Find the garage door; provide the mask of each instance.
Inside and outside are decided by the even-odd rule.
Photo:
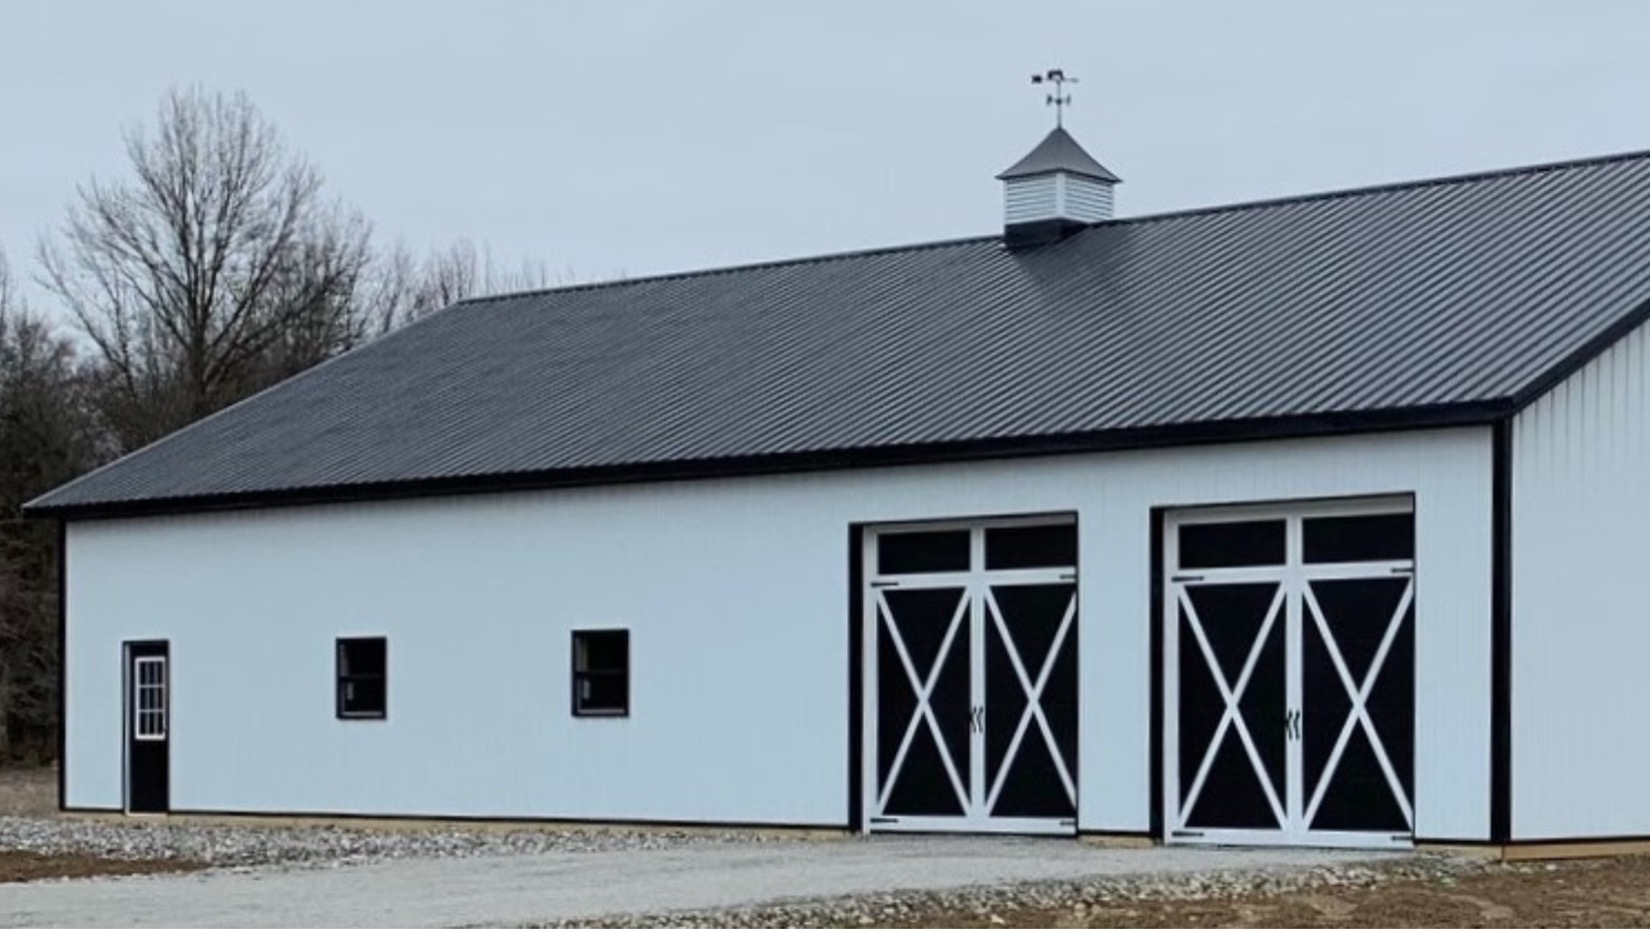
[[[863,644],[866,823],[872,831],[966,831],[1069,834],[1075,831],[1077,768],[1077,638],[1076,525],[1072,519],[1036,518],[975,523],[905,526],[869,531],[864,541]]]
[[[1164,646],[1165,692],[1165,821],[1170,842],[1405,847],[1413,836],[1414,598],[1414,528],[1412,503],[1406,498],[1245,509],[1199,510],[1170,514],[1165,529]]]

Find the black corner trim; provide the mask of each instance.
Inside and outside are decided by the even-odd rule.
[[[25,515],[32,518],[93,519],[486,493],[869,468],[1281,439],[1294,439],[1388,431],[1489,425],[1512,412],[1509,398],[1484,402],[1158,426],[1066,434],[925,443],[907,445],[684,460],[498,474],[396,480],[361,484],[287,488],[26,508]]]
[[[863,620],[860,614],[863,580],[861,552],[864,536],[864,525],[851,524],[848,533],[848,591],[847,596],[848,642],[848,742],[847,755],[848,805],[846,822],[854,832],[864,832],[867,826],[864,822],[863,775],[863,716],[864,712],[863,677],[864,648]]]
[[[66,713],[67,671],[68,666],[67,641],[67,522],[59,520],[57,528],[57,580],[57,680],[56,684],[57,740],[57,807],[60,812],[68,811],[66,790],[68,762],[66,756],[68,723]]]
[[[1512,420],[1508,418],[1494,423],[1492,430],[1492,467],[1491,486],[1492,508],[1491,621],[1491,709],[1490,836],[1493,843],[1508,843],[1511,838],[1512,804],[1512,583]]]

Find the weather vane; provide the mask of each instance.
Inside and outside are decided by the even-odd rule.
[[[1056,107],[1056,127],[1063,127],[1063,108],[1072,104],[1072,97],[1065,89],[1066,83],[1077,84],[1079,78],[1066,76],[1061,68],[1053,68],[1042,74],[1034,74],[1031,78],[1031,83],[1039,85],[1049,83],[1054,84],[1054,91],[1046,96],[1046,105]]]

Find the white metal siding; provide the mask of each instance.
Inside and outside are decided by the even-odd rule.
[[[1516,417],[1513,436],[1512,825],[1514,839],[1650,835],[1650,741],[1644,734],[1650,687],[1644,671],[1650,652],[1650,606],[1645,587],[1650,540],[1650,336],[1642,326]]]
[[[84,808],[120,805],[120,640],[167,637],[173,651],[172,802],[177,809],[493,815],[841,824],[847,815],[849,524],[1029,512],[1078,511],[1080,523],[1080,828],[1140,832],[1150,827],[1151,507],[1414,492],[1417,501],[1419,726],[1415,751],[1419,836],[1486,837],[1488,815],[1489,433],[1466,429],[951,465],[331,506],[73,524],[69,527],[68,804]],[[573,719],[569,714],[569,630],[617,625],[632,629],[632,714],[627,720]],[[334,720],[333,638],[354,634],[389,636],[389,718],[380,722]]]
[[[1057,184],[1054,175],[1041,175],[1031,177],[1012,179],[1005,182],[1005,224],[1012,224],[1042,221],[1059,216]]]

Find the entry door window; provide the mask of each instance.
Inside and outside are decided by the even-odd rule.
[[[1197,512],[1170,516],[1166,536],[1165,637],[1167,670],[1165,799],[1171,840],[1237,843],[1281,838],[1308,843],[1378,845],[1406,842],[1413,832],[1414,564],[1413,516],[1408,500],[1301,505],[1294,510],[1213,515]]]
[[[891,529],[867,534],[866,642],[868,806],[872,829],[947,829],[1069,832],[1074,829],[1077,763],[1076,652],[1077,631],[1076,528],[1072,521],[1043,518],[975,525]]]
[[[133,686],[133,737],[137,740],[165,740],[167,735],[166,657],[161,656],[136,657],[133,662],[133,671],[135,679]]]

